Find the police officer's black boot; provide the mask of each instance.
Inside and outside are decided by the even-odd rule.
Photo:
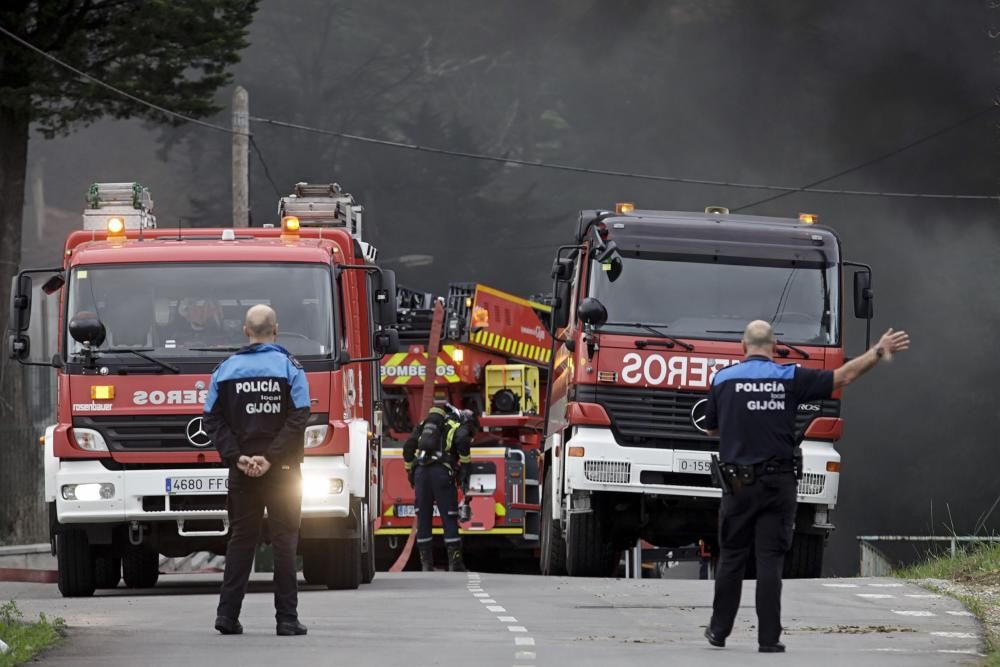
[[[453,546],[448,544],[447,548],[448,570],[452,572],[465,572],[467,570],[463,561],[461,546],[459,545]]]
[[[430,572],[434,571],[433,560],[433,551],[431,542],[417,546],[421,564],[421,570],[424,572]]]

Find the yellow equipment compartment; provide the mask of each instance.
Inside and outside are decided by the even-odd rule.
[[[505,365],[488,365],[485,370],[486,415],[537,415],[539,411],[539,368],[525,364],[507,364]]]

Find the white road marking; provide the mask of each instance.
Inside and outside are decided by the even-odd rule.
[[[857,596],[862,598],[871,599],[884,599],[893,598],[896,596],[888,594],[862,593],[858,593]]]
[[[498,605],[491,605],[487,607],[488,610],[495,613],[501,612],[501,613],[506,611],[507,610],[503,607]]]
[[[536,660],[536,653],[532,651],[519,651],[515,653],[515,660]],[[521,637],[517,639],[522,639]]]
[[[866,585],[870,587],[881,588],[896,588],[903,587],[903,584],[899,583],[871,583]]]
[[[858,584],[834,583],[825,583],[821,586],[832,588],[858,588]]]
[[[527,632],[527,629],[523,626],[519,626],[509,625],[511,626],[507,626],[508,630],[511,632]]]
[[[941,597],[940,595],[936,594],[905,594],[905,597],[909,598],[918,599],[937,599]]]
[[[473,593],[474,597],[481,598],[488,598],[490,594],[483,592],[476,592],[478,593]]]
[[[480,602],[484,604],[492,605],[496,604],[496,600],[489,598],[485,598],[487,599],[480,599]]]
[[[897,610],[893,609],[892,612],[901,615],[905,616],[920,617],[932,617],[936,615],[934,612],[923,610]]]
[[[961,632],[956,632],[938,631],[929,633],[933,636],[958,639],[973,639],[977,638],[977,635],[973,633]]]
[[[505,623],[516,623],[517,621],[515,617],[509,616],[497,616],[498,620]]]
[[[974,616],[974,614],[970,612],[966,611],[947,611],[946,613],[953,616],[970,617]]]
[[[515,637],[515,644],[519,646],[535,646],[535,639],[532,637]]]
[[[956,654],[973,655],[981,657],[985,657],[985,654],[980,653],[973,649],[940,649],[935,652],[945,654]]]
[[[898,648],[876,648],[878,649],[874,649],[874,651],[881,652],[906,652],[906,650]]]

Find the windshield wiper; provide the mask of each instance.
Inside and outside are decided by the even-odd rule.
[[[779,340],[775,340],[775,345],[783,346],[788,349],[780,349],[776,351],[781,357],[785,358],[789,356],[789,349],[795,351],[805,359],[811,358],[809,354],[804,350],[794,345]],[[706,330],[706,333],[723,334],[743,334],[745,331],[733,330]],[[781,335],[780,333],[775,333],[776,336]]]
[[[180,374],[182,370],[172,364],[143,353],[148,352],[153,350],[153,348],[108,348],[95,350],[97,354],[119,354],[128,353],[133,354],[162,368],[173,373]]]
[[[606,322],[604,326],[618,326],[643,329],[655,335],[660,338],[666,339],[672,342],[666,347],[673,347],[675,343],[690,352],[695,349],[693,345],[663,332],[658,327],[666,327],[669,325],[657,324],[652,325],[641,323]],[[638,348],[646,347],[647,341],[636,341],[635,344]]]
[[[242,347],[230,346],[218,346],[216,347],[194,347],[184,348],[190,351],[221,352],[234,352],[239,351]]]

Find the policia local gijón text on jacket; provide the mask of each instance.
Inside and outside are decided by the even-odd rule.
[[[793,364],[785,365],[774,363],[775,336],[770,323],[758,320],[747,325],[743,338],[745,361],[716,373],[707,402],[705,424],[709,434],[720,438],[719,451],[725,485],[719,513],[720,560],[716,576],[712,618],[704,633],[710,644],[722,648],[731,632],[740,601],[743,577],[751,545],[755,550],[757,579],[758,651],[768,653],[782,652],[780,616],[781,578],[785,555],[791,547],[797,503],[797,481],[794,471],[795,417],[799,403],[830,397],[832,392],[850,383],[895,352],[909,349],[909,335],[889,329],[871,350],[833,371],[806,369]]]
[[[436,503],[442,519],[449,571],[465,571],[462,555],[458,523],[458,503],[456,481],[463,486],[467,485],[471,461],[470,448],[476,428],[471,412],[465,411],[465,418],[461,419],[439,407],[432,407],[423,421],[417,425],[403,447],[404,465],[416,495],[417,530],[416,539],[423,571],[433,571],[432,528],[434,504]]]
[[[250,574],[264,512],[266,507],[274,558],[274,576],[277,635],[303,635],[308,629],[297,620],[297,596],[296,553],[301,513],[301,463],[303,456],[303,437],[310,410],[309,388],[303,369],[287,351],[274,343],[277,332],[276,314],[269,306],[257,305],[248,310],[244,331],[251,343],[223,362],[214,372],[205,406],[204,425],[222,460],[230,469],[227,505],[230,523],[224,575],[215,628],[223,634],[241,634],[243,629],[238,621]]]

